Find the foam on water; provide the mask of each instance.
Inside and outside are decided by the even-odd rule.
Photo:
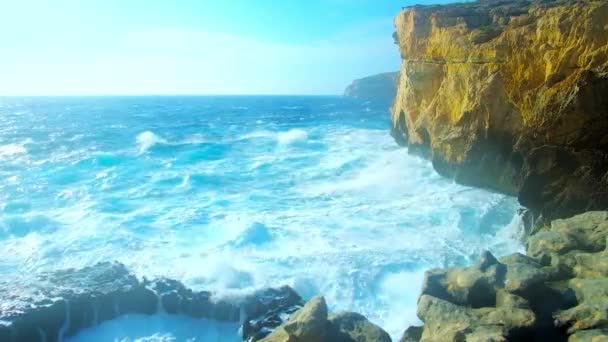
[[[0,145],[0,158],[8,158],[15,155],[28,153],[26,148],[23,144],[13,143],[12,143],[4,145]]]
[[[166,140],[158,136],[150,131],[146,131],[137,135],[136,140],[139,147],[139,153],[143,153],[155,145],[161,143],[166,143]]]
[[[241,294],[266,286],[291,285],[305,297],[324,293],[332,309],[359,311],[398,337],[408,324],[416,323],[416,300],[425,268],[469,264],[486,248],[498,255],[521,250],[517,200],[484,190],[466,187],[440,177],[428,161],[409,155],[390,138],[386,109],[337,97],[192,97],[136,98],[66,99],[13,99],[22,102],[17,113],[9,102],[0,109],[0,141],[3,146],[31,138],[26,152],[0,159],[0,274],[6,279],[31,276],[46,270],[85,266],[101,261],[120,260],[142,277],[166,276],[176,278],[197,289],[211,290],[218,296]]]
[[[298,142],[302,142],[307,140],[308,136],[305,130],[299,129],[291,129],[291,130],[284,132],[279,133],[277,137],[278,142],[281,144],[286,145]]]
[[[238,342],[242,341],[238,333],[238,324],[234,323],[212,321],[203,319],[194,319],[186,317],[160,314],[155,316],[135,315],[127,315],[111,321],[104,322],[97,326],[81,332],[75,336],[67,339],[66,342],[116,341],[121,342]]]

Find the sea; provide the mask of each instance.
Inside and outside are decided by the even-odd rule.
[[[243,295],[260,288],[290,285],[304,298],[324,294],[331,311],[347,310],[362,313],[397,339],[408,325],[420,323],[416,315],[416,304],[426,268],[472,264],[484,249],[500,255],[522,250],[517,199],[478,188],[460,185],[437,174],[429,161],[407,153],[407,148],[398,146],[390,134],[389,104],[332,96],[94,96],[88,97],[0,97],[0,278],[17,286],[30,282],[41,272],[87,266],[104,261],[120,261],[140,277],[172,277],[195,289],[212,291],[216,297]],[[197,323],[184,316],[122,317],[82,332],[71,341],[237,341],[237,326],[219,322]]]

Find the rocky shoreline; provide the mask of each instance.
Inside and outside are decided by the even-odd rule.
[[[608,68],[608,3],[604,1],[552,0],[482,0],[474,3],[405,7],[395,19],[396,32],[394,36],[403,60],[397,94],[392,110],[392,136],[412,153],[431,159],[437,172],[461,183],[490,189],[517,196],[526,209],[526,255],[515,254],[497,258],[485,252],[477,264],[469,267],[427,271],[418,305],[418,315],[425,324],[421,327],[409,327],[401,341],[608,341],[608,211],[608,201]]]
[[[261,290],[241,298],[215,300],[210,292],[191,290],[179,282],[171,279],[140,280],[132,274],[120,263],[103,262],[83,269],[71,269],[42,274],[32,284],[20,284],[20,288],[15,288],[14,284],[0,283],[0,341],[43,341],[50,342],[61,341],[83,329],[126,314],[146,314],[150,315],[158,313],[179,314],[191,317],[243,323],[243,339],[262,334],[272,329],[282,323],[282,318],[301,308],[303,303],[299,295],[289,287]]]
[[[424,327],[410,327],[401,341],[589,341],[591,337],[608,338],[608,219],[608,211],[589,212],[566,219],[555,220],[528,238],[526,249],[527,255],[517,253],[496,259],[489,251],[483,254],[477,264],[470,267],[431,270],[427,271],[418,304],[418,315],[424,322]]]
[[[0,283],[0,342],[59,342],[85,329],[126,314],[177,314],[199,319],[235,322],[240,324],[240,333],[244,341],[297,341],[390,342],[390,336],[383,330],[359,314],[347,312],[330,315],[323,297],[312,298],[307,304],[293,289],[287,286],[260,290],[248,295],[231,298],[214,299],[210,292],[191,290],[178,281],[169,279],[140,280],[132,274],[120,263],[103,262],[83,269],[71,269],[42,274],[31,284],[22,284],[18,290],[10,283]]]
[[[410,151],[430,159],[438,173],[462,183],[482,187],[517,196],[521,204],[530,210],[525,240],[526,254],[514,254],[497,258],[487,251],[474,266],[427,270],[418,303],[418,315],[424,325],[406,328],[401,341],[608,341],[608,211],[608,181],[608,2],[597,0],[483,0],[474,3],[407,7],[397,16],[395,38],[403,59],[395,101],[392,110],[392,135]],[[194,291],[171,279],[139,280],[121,264],[108,262],[78,270],[68,270],[40,275],[35,284],[21,284],[18,293],[12,285],[0,283],[0,341],[60,341],[83,329],[128,313],[152,314],[162,312],[240,323],[244,341],[391,341],[387,333],[360,315],[352,313],[329,314],[324,298],[316,297],[306,303],[289,287],[262,290],[242,298],[214,300],[210,292]]]

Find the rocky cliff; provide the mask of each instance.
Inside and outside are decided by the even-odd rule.
[[[478,2],[440,6],[416,6],[403,9],[395,19],[396,30],[395,39],[403,59],[396,99],[392,109],[393,135],[402,144],[410,146],[408,151],[430,157],[437,171],[462,183],[485,187],[518,196],[521,203],[546,222],[590,210],[608,209],[608,2],[600,0],[483,0]]]
[[[388,72],[355,80],[345,89],[344,96],[349,97],[367,100],[376,100],[385,102],[390,105],[395,97],[398,74],[398,72]]]

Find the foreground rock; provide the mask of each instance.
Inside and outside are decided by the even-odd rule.
[[[328,311],[326,303],[323,297],[315,297],[306,303],[304,307],[296,312],[282,325],[276,329],[269,335],[260,341],[263,342],[289,342],[293,341],[304,342],[391,342],[390,336],[383,330],[369,321],[364,317],[355,313],[342,313],[335,315],[328,315]]]
[[[262,290],[242,298],[214,300],[209,292],[188,289],[178,281],[167,279],[148,280],[140,281],[121,264],[106,262],[78,270],[68,270],[43,274],[32,284],[22,284],[0,283],[0,341],[45,341],[49,342],[60,341],[84,328],[130,313],[153,314],[160,312],[185,315],[196,318],[203,318],[226,321],[243,322],[249,328],[245,333],[252,334],[265,329],[269,330],[282,323],[281,317],[298,309],[302,303],[301,298],[289,287]]]
[[[527,248],[528,256],[517,253],[497,259],[488,252],[484,252],[476,266],[427,271],[418,305],[418,315],[424,323],[423,327],[410,327],[401,341],[608,341],[608,212],[589,212],[567,219],[553,221],[550,226],[543,227],[529,238]]]
[[[388,107],[394,99],[396,94],[397,80],[399,73],[397,72],[389,72],[358,79],[354,81],[345,89],[344,96],[354,98],[366,100],[372,100],[387,104]]]
[[[473,3],[407,7],[395,18],[396,38],[403,60],[396,99],[392,110],[393,134],[397,141],[410,147],[408,151],[430,157],[437,171],[462,183],[490,188],[518,196],[521,203],[547,222],[591,210],[605,210],[608,206],[608,55],[608,2],[601,0],[482,0]]]

